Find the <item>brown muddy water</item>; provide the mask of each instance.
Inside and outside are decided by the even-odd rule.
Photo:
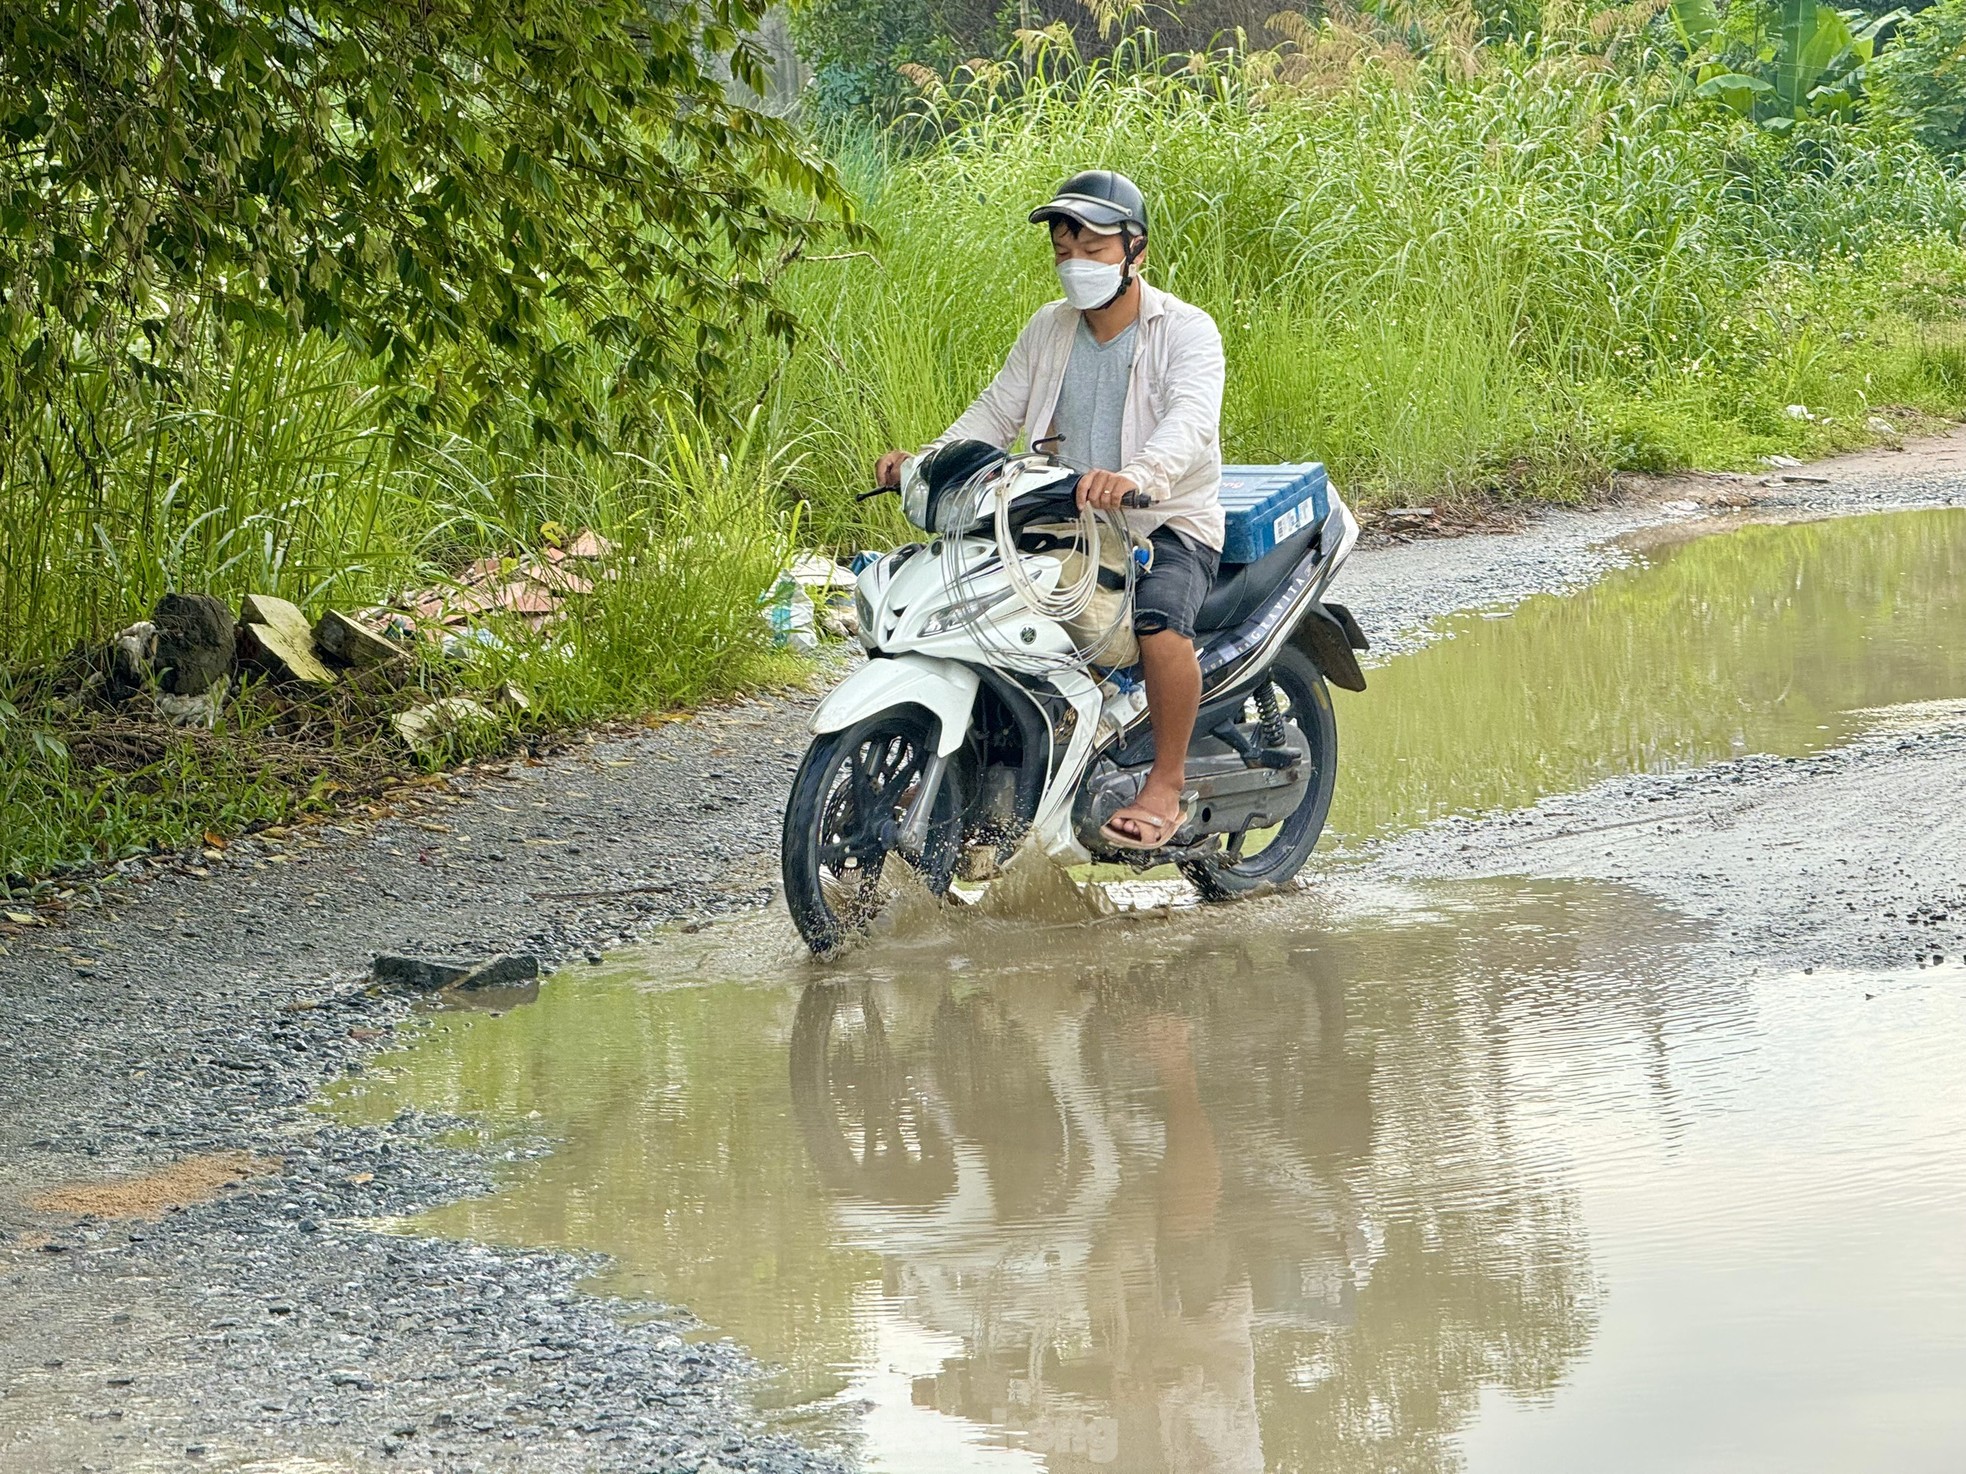
[[[763,913],[564,973],[508,1014],[436,1014],[416,1042],[337,1095],[335,1110],[370,1119],[410,1106],[463,1113],[515,1155],[499,1192],[415,1219],[405,1230],[606,1252],[593,1289],[680,1304],[768,1364],[759,1399],[789,1430],[887,1470],[1210,1471],[1961,1470],[1966,1456],[1966,970],[1755,976],[1658,899],[1618,884],[1509,881],[1366,885],[1340,865],[1290,897],[1095,921],[1066,876],[1033,873],[1018,904],[917,913],[837,965],[806,961],[781,915]],[[1894,705],[1966,697],[1966,512],[1757,528],[1664,545],[1582,594],[1452,623],[1450,637],[1377,671],[1370,693],[1341,705],[1343,826],[1355,841],[1444,814],[1513,806],[1614,772],[1840,743]]]

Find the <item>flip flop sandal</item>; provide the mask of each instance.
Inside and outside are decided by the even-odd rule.
[[[1149,852],[1164,848],[1168,842],[1188,822],[1189,814],[1185,805],[1180,814],[1171,820],[1144,813],[1135,814],[1124,811],[1113,816],[1102,827],[1101,836],[1115,848],[1130,851]],[[1112,827],[1123,818],[1144,832],[1149,825],[1155,829],[1156,837],[1152,841],[1123,834]]]

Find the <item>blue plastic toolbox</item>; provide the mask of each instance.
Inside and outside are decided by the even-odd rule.
[[[1222,562],[1236,564],[1254,562],[1282,542],[1325,517],[1329,507],[1329,487],[1325,467],[1317,462],[1264,466],[1224,466],[1220,491],[1226,524]]]

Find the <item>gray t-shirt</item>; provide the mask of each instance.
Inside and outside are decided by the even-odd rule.
[[[1054,414],[1053,431],[1062,439],[1055,452],[1064,463],[1078,470],[1100,469],[1114,471],[1121,469],[1122,427],[1138,325],[1136,321],[1105,344],[1099,343],[1081,315]]]

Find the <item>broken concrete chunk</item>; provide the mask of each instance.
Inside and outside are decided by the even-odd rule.
[[[401,646],[372,631],[355,619],[339,611],[329,609],[313,628],[313,640],[320,652],[345,665],[368,668],[392,663],[403,658],[405,653]]]
[[[326,686],[334,683],[335,676],[314,652],[312,632],[304,615],[294,604],[270,595],[249,593],[242,603],[241,612],[245,653],[267,668],[308,684]]]
[[[394,954],[378,954],[373,961],[372,974],[377,981],[424,991],[432,991],[449,985],[469,976],[480,964],[477,960],[442,958],[420,958]]]
[[[250,593],[243,598],[239,622],[246,624],[262,624],[302,632],[308,632],[308,622],[300,609],[289,601],[268,594]]]
[[[476,959],[407,956],[396,954],[378,954],[373,961],[372,975],[379,982],[424,991],[510,987],[538,980],[540,969],[538,956],[528,953],[511,953]]]
[[[333,672],[315,655],[309,634],[296,640],[288,630],[272,625],[250,623],[242,626],[242,652],[269,672],[315,686],[331,686],[336,679]]]
[[[528,953],[499,954],[485,960],[464,977],[457,979],[453,985],[458,990],[509,987],[537,980],[541,971],[538,956]]]
[[[434,751],[446,734],[468,726],[497,723],[499,719],[496,713],[477,701],[462,697],[451,697],[414,708],[391,717],[392,725],[410,748],[420,755]]]
[[[235,622],[229,605],[214,596],[197,593],[168,593],[159,599],[151,615],[157,641],[151,660],[161,688],[168,696],[195,697],[230,679],[235,659]]]

